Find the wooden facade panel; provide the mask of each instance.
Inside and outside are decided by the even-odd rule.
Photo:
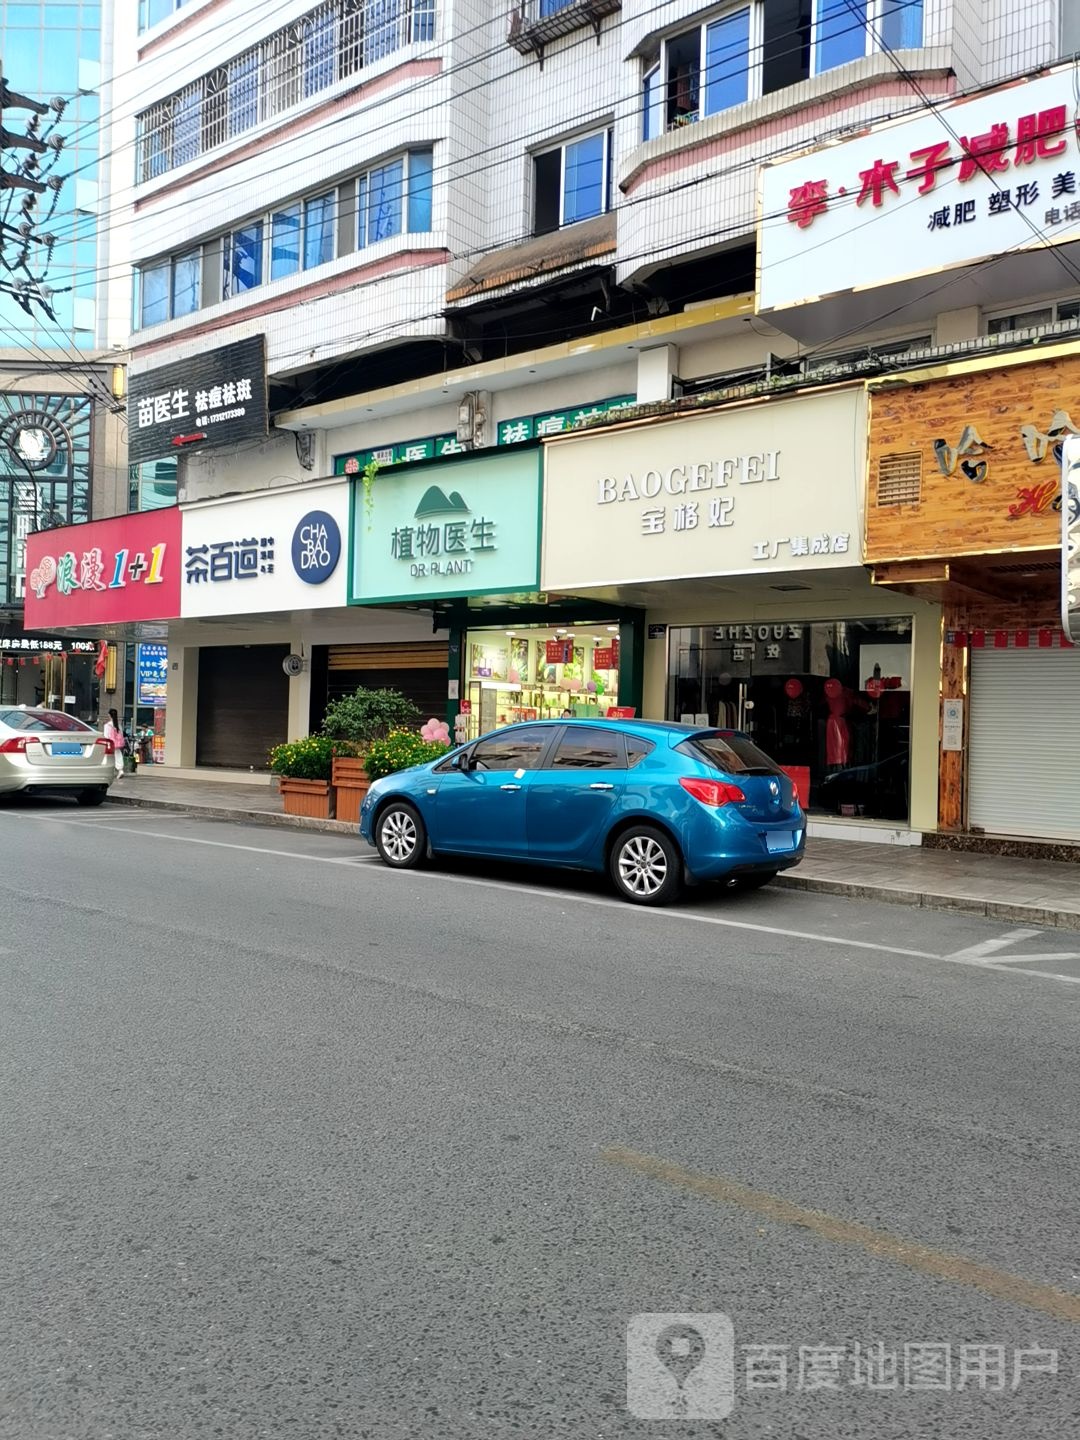
[[[1052,506],[1060,494],[1060,437],[1080,426],[1080,354],[871,391],[866,536],[867,563],[913,558],[950,557],[1055,546],[1060,535],[1060,514]],[[901,455],[909,472],[916,452],[922,461],[918,504],[879,504],[879,474],[895,495],[895,476]]]

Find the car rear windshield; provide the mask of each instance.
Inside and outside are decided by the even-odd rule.
[[[717,732],[697,735],[679,744],[676,749],[724,772],[738,774],[776,774],[783,773],[773,761],[744,736],[731,732]]]
[[[77,731],[93,733],[92,728],[74,717],[64,713],[47,710],[1,710],[0,715],[0,722],[13,729],[32,732],[53,731]]]

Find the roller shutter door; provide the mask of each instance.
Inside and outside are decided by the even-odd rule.
[[[289,648],[283,646],[205,647],[200,649],[196,749],[196,764],[224,768],[267,770],[269,749],[287,739],[289,682],[281,667]]]
[[[1080,839],[1080,649],[1007,649],[971,650],[968,808],[970,825],[991,834],[1070,840]]]

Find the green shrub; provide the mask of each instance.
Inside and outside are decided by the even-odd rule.
[[[342,743],[338,753],[345,753],[344,744],[355,747],[351,753],[364,750],[373,741],[385,739],[391,732],[416,723],[420,717],[419,709],[404,695],[395,689],[371,689],[360,687],[352,694],[343,696],[328,705],[322,725],[322,734]]]
[[[289,778],[316,780],[327,780],[331,779],[334,742],[326,735],[314,735],[296,741],[280,744],[271,750],[269,758],[271,772]]]
[[[408,768],[435,760],[448,752],[451,747],[443,742],[432,742],[424,740],[418,733],[402,729],[395,729],[384,739],[374,741],[367,749],[366,769],[370,779],[374,781]]]

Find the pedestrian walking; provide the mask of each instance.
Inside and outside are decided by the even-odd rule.
[[[126,747],[126,741],[121,726],[117,710],[114,708],[109,710],[109,718],[104,727],[104,737],[113,743],[116,768],[119,774],[123,769],[123,753]]]

